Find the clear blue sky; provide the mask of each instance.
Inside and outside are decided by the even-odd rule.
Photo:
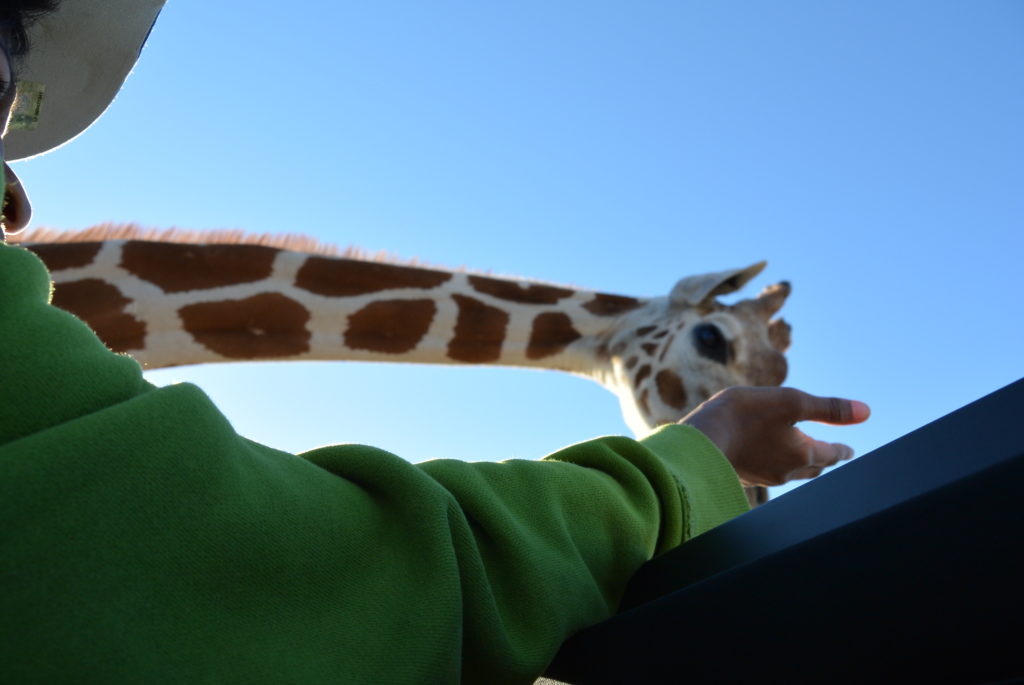
[[[104,221],[135,221],[152,227],[242,228],[256,232],[295,232],[436,263],[532,277],[630,295],[663,295],[680,276],[769,260],[769,267],[747,292],[786,278],[795,288],[783,312],[794,328],[789,384],[817,393],[848,395],[871,403],[875,416],[861,428],[813,430],[821,438],[846,440],[862,454],[1024,375],[1024,286],[1024,4],[1015,0],[844,2],[531,1],[501,2],[293,2],[170,0],[134,74],[104,120],[60,152],[16,166],[33,195],[37,224],[73,229]],[[552,372],[336,363],[293,363],[184,368],[151,374],[153,382],[196,381],[212,395],[243,434],[293,452],[332,442],[370,442],[416,461],[434,457],[473,459],[532,458],[594,435],[626,432],[614,397],[594,383]]]

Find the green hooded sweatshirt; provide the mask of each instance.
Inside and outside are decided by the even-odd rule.
[[[541,460],[478,464],[442,459],[414,465],[373,447],[340,444],[295,456],[241,438],[201,390],[186,383],[158,389],[145,381],[135,360],[109,352],[84,323],[49,304],[52,283],[37,257],[20,248],[0,247],[0,683],[529,683],[543,670],[566,637],[613,614],[627,580],[643,562],[748,509],[738,479],[722,454],[699,431],[671,425],[640,441],[610,436],[571,446]]]

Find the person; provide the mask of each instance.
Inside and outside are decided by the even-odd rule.
[[[49,305],[51,285],[42,263],[24,249],[0,244],[0,339],[3,351],[0,410],[0,681],[13,683],[112,682],[347,682],[356,683],[533,682],[569,635],[611,616],[629,578],[643,562],[747,510],[740,483],[771,484],[813,476],[853,453],[847,446],[813,440],[793,426],[804,419],[846,425],[867,419],[867,405],[783,388],[734,388],[718,394],[680,422],[638,440],[610,436],[567,447],[541,460],[478,464],[443,459],[414,464],[369,446],[337,445],[293,456],[241,438],[206,396],[192,384],[152,387],[131,358],[109,352],[83,322]],[[30,221],[28,198],[6,161],[40,154],[78,135],[106,108],[133,64],[163,0],[6,0],[0,14],[0,115],[4,120],[4,232],[17,232]]]

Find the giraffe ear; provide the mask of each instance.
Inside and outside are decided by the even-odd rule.
[[[692,306],[698,306],[717,296],[737,291],[761,272],[768,262],[763,261],[745,268],[687,277],[679,281],[672,290],[669,296],[670,304],[677,307]]]

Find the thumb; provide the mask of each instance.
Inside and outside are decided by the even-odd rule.
[[[839,425],[854,424],[864,422],[870,415],[870,409],[867,404],[857,401],[831,397],[820,397],[801,392],[802,397],[800,404],[798,421],[808,420]]]

